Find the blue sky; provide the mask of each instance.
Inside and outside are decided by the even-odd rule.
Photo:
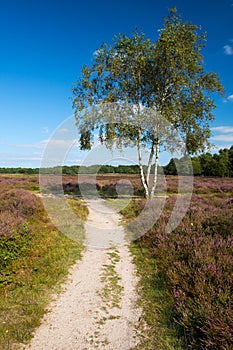
[[[39,167],[43,151],[47,141],[58,126],[73,113],[72,107],[71,92],[72,85],[80,76],[80,69],[85,64],[90,64],[93,53],[104,41],[110,42],[114,35],[120,33],[130,34],[136,27],[140,28],[150,37],[156,41],[157,35],[157,30],[163,26],[163,19],[167,14],[169,8],[176,6],[186,20],[202,26],[202,30],[207,32],[208,36],[206,47],[203,51],[206,71],[214,71],[219,74],[226,91],[225,99],[215,95],[216,110],[214,112],[216,119],[212,124],[213,132],[212,140],[218,148],[231,146],[233,142],[233,0],[212,1],[168,0],[120,0],[111,2],[106,0],[99,1],[51,0],[0,0],[0,118],[1,122],[0,145],[0,167],[6,166]],[[66,164],[75,163],[75,152],[68,160]]]

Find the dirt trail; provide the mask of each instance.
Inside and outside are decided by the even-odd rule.
[[[118,226],[119,216],[111,209],[106,206],[103,200],[89,200],[89,216],[86,224],[87,244],[82,260],[71,268],[69,277],[61,294],[57,296],[49,308],[49,313],[45,315],[41,325],[36,331],[34,337],[29,345],[22,349],[41,350],[87,350],[95,349],[128,350],[137,344],[137,335],[136,330],[140,313],[135,304],[137,299],[135,288],[137,281],[133,263],[127,246],[122,244],[124,240],[124,233],[122,227]]]

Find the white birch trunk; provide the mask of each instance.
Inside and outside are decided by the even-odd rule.
[[[150,175],[152,163],[154,155],[154,147],[155,141],[153,138],[151,149],[149,158],[148,162],[147,175],[146,180],[148,188],[149,190],[150,186]]]
[[[142,161],[141,144],[141,133],[139,129],[138,134],[138,140],[137,144],[138,150],[138,156],[139,162],[140,174],[142,183],[145,190],[146,196],[146,198],[149,198],[149,190],[148,186],[146,182],[145,175],[143,169]]]
[[[154,196],[154,194],[157,182],[158,172],[158,162],[159,158],[160,144],[160,140],[158,140],[156,144],[155,151],[155,164],[154,175],[153,184],[150,195],[150,198],[153,198]]]

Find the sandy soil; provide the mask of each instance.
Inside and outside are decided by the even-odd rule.
[[[71,268],[67,283],[63,287],[63,292],[55,298],[49,307],[49,311],[45,316],[40,327],[36,330],[35,335],[30,344],[21,348],[27,350],[81,350],[98,349],[125,350],[130,349],[138,343],[137,331],[136,331],[141,311],[136,306],[137,296],[135,290],[137,280],[133,263],[128,248],[124,243],[124,232],[118,224],[119,216],[111,209],[106,206],[102,199],[89,201],[89,216],[86,223],[87,245],[82,260]],[[110,271],[120,287],[116,289],[109,279],[110,283],[106,286],[106,272]],[[111,254],[117,257],[112,266]],[[111,298],[119,299],[115,305]],[[111,288],[115,289],[111,293]]]

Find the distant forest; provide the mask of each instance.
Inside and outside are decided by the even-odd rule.
[[[229,149],[222,149],[216,154],[207,153],[191,158],[192,166],[191,165],[189,157],[185,156],[179,159],[173,157],[166,166],[159,166],[159,173],[163,173],[166,175],[185,175],[204,176],[233,177],[233,146]],[[139,174],[139,169],[138,165],[120,165],[116,166],[108,165],[100,165],[82,166],[75,165],[71,166],[58,166],[51,168],[20,168],[22,167],[14,168],[8,168],[0,167],[0,173],[9,174],[31,174],[46,173],[57,174],[61,173],[65,174],[74,175],[79,173],[88,174],[93,174],[100,173],[98,174],[116,173]],[[153,166],[151,171],[153,172]]]

